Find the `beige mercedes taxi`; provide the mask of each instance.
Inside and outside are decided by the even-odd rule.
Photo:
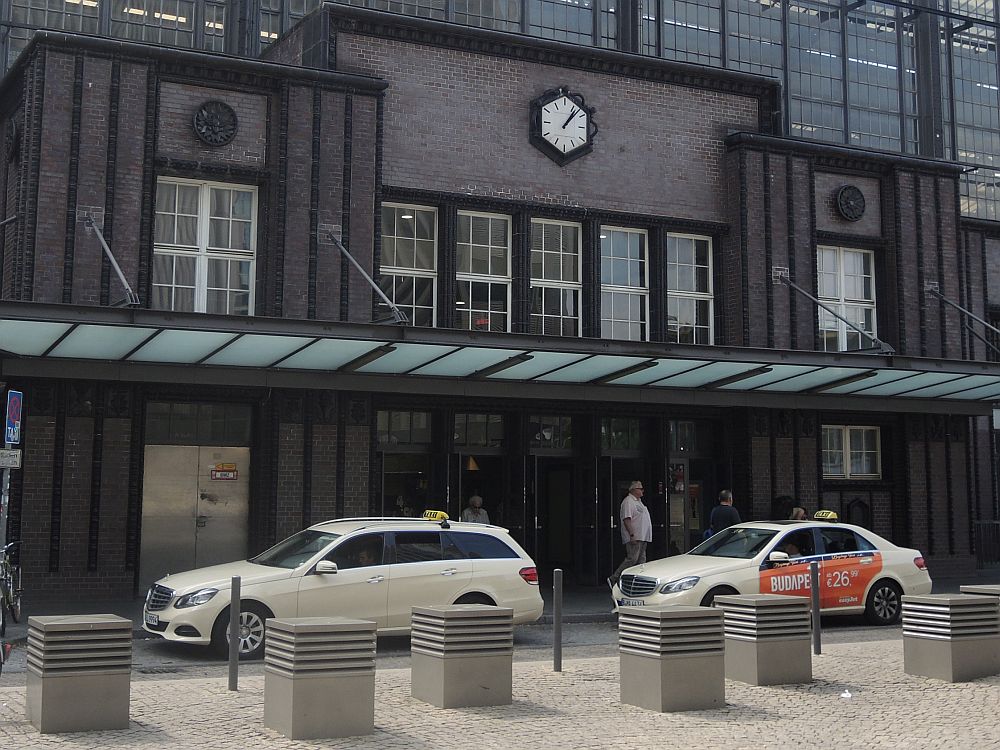
[[[821,611],[825,614],[864,614],[872,624],[895,624],[901,613],[901,594],[930,594],[932,583],[920,551],[897,546],[870,531],[854,525],[815,520],[741,523],[723,530],[685,554],[660,559],[627,569],[612,591],[616,605],[646,606],[660,604],[711,605],[716,595],[769,593],[810,596],[810,562],[818,561]],[[821,512],[834,519],[833,513]]]
[[[407,633],[412,606],[476,602],[513,608],[515,624],[537,621],[543,609],[535,563],[502,527],[470,523],[450,523],[444,514],[430,513],[436,520],[404,518],[352,518],[320,523],[295,534],[252,559],[167,575],[149,589],[144,607],[144,630],[174,641],[215,646],[222,653],[228,650],[229,610],[232,576],[241,576],[240,656],[253,659],[263,653],[265,619],[272,617],[343,616],[375,621],[380,634]]]

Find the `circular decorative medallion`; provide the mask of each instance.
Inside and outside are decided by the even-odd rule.
[[[836,194],[835,199],[836,206],[838,211],[843,218],[849,221],[857,221],[861,219],[864,214],[866,206],[864,195],[860,189],[853,185],[846,185],[839,188]]]
[[[217,100],[211,100],[203,103],[197,110],[193,119],[193,126],[197,137],[207,145],[215,147],[223,146],[231,142],[235,138],[238,128],[238,120],[235,112],[229,105]]]

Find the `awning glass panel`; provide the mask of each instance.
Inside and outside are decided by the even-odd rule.
[[[907,397],[920,398],[930,398],[944,396],[958,392],[988,386],[1000,386],[1000,377],[987,375],[972,375],[953,380],[942,384],[921,389],[907,394]]]
[[[734,362],[724,361],[710,364],[651,384],[657,387],[684,388],[697,388],[730,377],[760,368],[762,364],[756,363]]]
[[[662,359],[657,361],[654,366],[635,373],[618,378],[612,381],[614,385],[645,385],[658,380],[708,364],[709,360],[700,360],[684,359],[680,360]]]
[[[6,321],[0,321],[0,349],[15,354],[25,356],[40,356],[71,327],[71,323],[53,322],[19,321]]]
[[[585,383],[601,377],[647,361],[643,358],[606,355],[598,355],[575,363],[554,372],[547,373],[535,379],[539,381]]]
[[[137,346],[156,332],[155,328],[140,328],[117,326],[79,325],[51,351],[48,356],[64,358],[98,359],[102,360],[122,358]]]
[[[197,362],[228,342],[233,340],[239,334],[226,332],[172,330],[166,329],[127,358],[131,361],[189,364]]]
[[[325,339],[319,341],[296,353],[279,363],[276,367],[280,369],[328,370],[335,370],[379,347],[385,345],[385,341],[366,341]]]
[[[1000,386],[996,385],[989,385],[949,396],[948,399],[967,400],[982,400],[986,401],[995,400],[1000,400]]]
[[[839,386],[832,387],[824,392],[828,394],[847,394],[864,390],[869,388],[894,382],[914,375],[914,371],[885,370],[876,372],[872,377],[850,383],[845,383]]]
[[[245,335],[231,343],[205,360],[205,364],[218,365],[259,367],[269,365],[303,347],[313,339],[306,337],[255,335]]]
[[[746,378],[727,385],[720,386],[720,388],[728,390],[751,390],[776,383],[816,369],[816,366],[794,365],[771,365],[771,372]]]
[[[861,395],[872,396],[890,396],[897,395],[957,379],[962,375],[950,373],[921,373],[913,377],[902,379],[895,382],[862,391]]]
[[[761,391],[793,392],[800,392],[810,390],[841,379],[864,373],[866,369],[841,367],[822,367],[812,372],[806,373],[784,381],[760,388]]]
[[[530,360],[489,376],[490,378],[514,380],[528,380],[567,364],[583,359],[588,355],[573,353],[551,352],[540,352],[534,351]]]
[[[425,376],[466,377],[523,353],[523,350],[461,348],[441,359],[416,369],[413,374]]]
[[[420,366],[426,364],[439,357],[458,348],[454,346],[414,344],[397,344],[395,350],[359,368],[357,372],[392,374],[401,374]]]

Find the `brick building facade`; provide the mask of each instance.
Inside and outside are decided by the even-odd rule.
[[[989,412],[1000,391],[986,345],[957,312],[924,292],[927,283],[980,317],[997,303],[998,227],[959,216],[960,167],[949,162],[783,137],[778,84],[763,77],[329,5],[287,34],[258,61],[40,31],[0,85],[0,124],[7,135],[0,181],[0,218],[17,217],[0,229],[0,358],[3,381],[26,392],[24,470],[12,472],[7,534],[21,539],[27,588],[41,597],[126,596],[146,584],[142,549],[150,540],[150,447],[188,443],[248,450],[247,550],[256,551],[308,524],[335,516],[411,512],[442,505],[455,515],[474,492],[544,566],[563,565],[583,584],[601,582],[619,554],[613,516],[623,481],[644,479],[658,532],[654,554],[686,549],[699,537],[716,492],[731,485],[744,518],[772,518],[794,504],[829,509],[927,555],[933,574],[970,571],[976,562],[975,522],[999,519]],[[599,126],[592,152],[562,167],[529,141],[529,103],[557,86],[583,95]],[[871,264],[859,273],[882,352],[842,351],[853,334],[774,276],[775,266],[817,297],[829,258]],[[393,295],[391,278],[429,283],[429,328],[369,325],[385,311],[331,234]],[[609,284],[610,237],[641,238],[644,287]],[[463,232],[479,221],[504,234],[479,243],[510,264],[477,274],[463,267]],[[224,145],[208,145],[191,126],[201,105],[221,101],[235,114],[236,132]],[[675,249],[708,247],[706,294],[678,290]],[[547,282],[532,269],[543,238],[557,237],[579,270]],[[614,293],[643,300],[640,339],[608,334]],[[432,247],[430,267],[387,261],[390,241]],[[99,231],[141,301],[139,309],[109,310],[124,294],[98,235]],[[324,367],[306,362],[325,336],[356,353]],[[423,240],[386,229],[419,211],[434,228]],[[863,214],[849,221],[835,199],[846,184],[863,195]],[[687,341],[678,316],[688,302],[711,311]],[[573,300],[554,317],[537,308],[543,286]],[[467,317],[476,283],[502,290],[478,315]],[[478,347],[481,367],[447,370],[451,353]],[[228,263],[225,280],[179,270],[190,263]],[[851,462],[854,438],[876,441],[857,450],[869,468],[856,477],[836,460]],[[226,241],[180,241],[188,220],[211,237],[225,223]],[[619,369],[561,377],[603,357],[623,360]],[[521,378],[525,355],[554,365]],[[574,330],[548,336],[547,316]],[[413,361],[396,363],[404,346],[416,347]],[[683,380],[701,366],[717,375]],[[271,336],[289,339],[270,355]],[[893,387],[910,376],[919,388]]]

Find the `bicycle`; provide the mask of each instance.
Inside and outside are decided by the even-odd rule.
[[[0,549],[0,637],[4,636],[6,632],[8,615],[15,624],[20,621],[22,613],[22,601],[21,570],[20,565],[15,565],[12,560],[11,553],[16,546],[20,545],[20,541],[12,541]]]

